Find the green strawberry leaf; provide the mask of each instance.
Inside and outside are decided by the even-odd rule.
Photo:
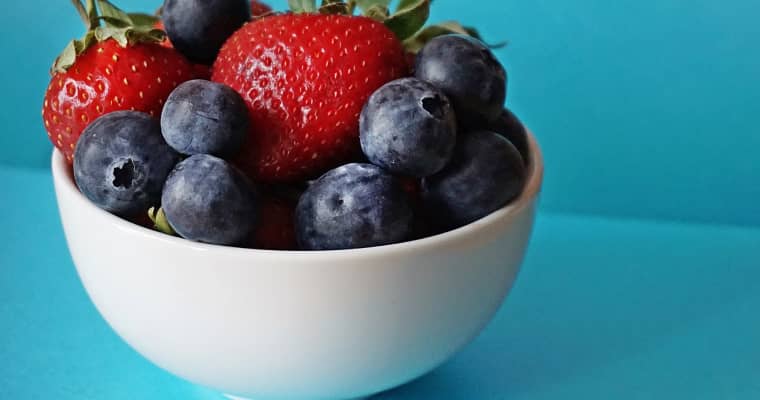
[[[353,15],[357,6],[356,1],[357,0],[348,0],[347,2],[347,6],[349,10],[349,15]]]
[[[94,35],[98,41],[104,41],[108,39],[112,39],[118,42],[120,46],[124,47],[137,42],[160,42],[165,39],[166,34],[163,30],[157,29],[147,26],[133,26],[119,27],[111,25],[95,28]]]
[[[51,74],[56,72],[65,71],[69,67],[73,65],[76,60],[77,54],[77,44],[78,40],[73,40],[69,42],[62,52],[55,61],[53,66],[51,70]]]
[[[390,0],[356,0],[356,3],[361,10],[365,13],[375,6],[379,6],[383,7],[387,9],[392,1]]]
[[[85,35],[81,40],[77,41],[78,46],[77,47],[77,55],[81,54],[88,48],[93,44],[97,42],[95,31],[88,31]]]
[[[377,4],[364,11],[364,16],[375,20],[379,22],[385,22],[389,17],[389,9],[385,6]]]
[[[86,8],[88,15],[89,22],[88,29],[91,30],[98,26],[99,22],[97,21],[98,13],[97,8],[95,5],[95,0],[85,0]]]
[[[396,8],[397,11],[404,9],[410,6],[415,3],[416,3],[417,0],[400,0]]]
[[[82,4],[82,0],[71,0],[71,2],[77,11],[78,14],[89,30],[93,29],[98,26],[98,22],[97,18],[98,16],[97,9],[95,5],[95,0],[86,0],[86,4]]]
[[[134,27],[125,30],[125,35],[129,44],[132,44],[140,42],[148,42],[159,43],[165,40],[167,35],[165,31],[151,27],[143,26],[145,27]]]
[[[100,9],[101,15],[106,23],[107,24],[111,23],[111,21],[116,21],[118,26],[120,27],[128,25],[134,25],[128,14],[124,12],[106,0],[97,0],[98,6]]]
[[[89,26],[90,22],[90,17],[88,12],[85,7],[81,1],[82,0],[71,0],[72,3],[76,9],[80,17],[85,24]]]
[[[289,7],[292,12],[297,13],[313,13],[318,11],[316,4],[316,0],[288,0]]]
[[[412,2],[410,1],[405,2],[405,7],[399,9],[384,22],[387,27],[396,34],[399,39],[403,41],[412,36],[422,28],[429,17],[430,9],[430,0],[417,0]]]
[[[153,206],[148,211],[148,215],[151,220],[154,224],[154,228],[159,231],[173,236],[177,236],[176,232],[173,229],[170,225],[162,208],[159,208],[157,211]]]
[[[125,28],[132,26],[130,22],[124,21],[120,19],[115,18],[106,16],[100,16],[97,20],[105,22],[105,27],[110,28],[120,29]],[[99,27],[95,29],[102,28],[103,27],[99,26]]]
[[[160,21],[160,19],[158,16],[142,13],[129,13],[128,16],[135,26],[143,26],[152,28],[156,23]]]
[[[340,0],[323,0],[321,5],[318,11],[321,14],[329,14],[350,15],[350,10],[348,4]]]
[[[75,63],[77,57],[81,54],[96,41],[96,35],[94,31],[88,31],[86,35],[82,39],[74,40],[68,43],[64,50],[56,59],[50,71],[51,75],[55,74],[57,72],[64,72]]]
[[[125,13],[107,0],[85,0],[84,5],[82,0],[71,0],[71,2],[87,26],[87,32],[82,39],[71,41],[56,59],[50,71],[51,75],[60,72],[64,72],[76,62],[76,58],[96,42],[112,39],[118,42],[121,46],[125,47],[131,43],[142,42],[162,42],[166,36],[165,32],[153,27],[158,18],[150,15],[138,13]],[[106,22],[102,27],[101,22]]]
[[[450,34],[461,34],[471,36],[479,40],[483,40],[481,36],[474,28],[463,26],[455,21],[448,21],[426,27],[411,37],[407,38],[403,43],[406,50],[411,52],[416,53],[429,41],[435,37]],[[499,42],[501,43],[489,44],[489,47],[494,48],[504,47],[507,42]]]

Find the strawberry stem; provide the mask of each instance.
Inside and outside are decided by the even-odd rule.
[[[83,22],[87,25],[90,23],[88,14],[85,8],[81,2],[81,0],[71,0],[71,2],[76,9],[79,15]]]
[[[98,19],[97,21],[98,16],[97,11],[94,0],[86,0],[86,4],[83,4],[81,0],[71,0],[72,5],[73,4],[85,25],[86,25],[88,30],[94,30],[100,25]]]
[[[430,15],[430,8],[433,0],[399,0],[392,12],[390,8],[393,0],[320,0],[321,5],[317,8],[317,0],[287,0],[291,11],[295,13],[313,13],[346,15],[351,16],[358,9],[362,15],[382,23],[396,34],[397,38],[403,43],[408,52],[415,53],[428,41],[436,36],[448,34],[464,34],[480,39],[479,34],[472,28],[463,26],[457,22],[449,21],[433,25],[425,25]],[[502,47],[503,43],[489,46],[495,48]]]
[[[154,24],[158,21],[157,17],[144,14],[127,14],[107,0],[85,0],[84,5],[82,0],[70,0],[87,27],[87,31],[81,39],[71,41],[56,60],[51,70],[51,75],[60,72],[64,72],[75,62],[77,57],[87,50],[94,43],[113,39],[123,47],[139,42],[158,43],[165,39],[165,32],[154,28]],[[101,26],[101,20],[106,24]]]
[[[100,26],[100,22],[97,20],[98,14],[94,1],[95,0],[86,0],[86,4],[88,15],[89,24],[88,25],[88,30],[93,30]]]

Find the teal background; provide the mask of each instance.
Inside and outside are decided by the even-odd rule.
[[[476,7],[455,0],[436,0],[432,20],[456,19],[478,27],[489,41],[509,40],[509,46],[496,52],[510,72],[508,103],[538,135],[546,154],[547,170],[543,207],[549,211],[750,225],[760,225],[759,189],[756,157],[760,148],[760,24],[760,2],[753,0],[719,2],[712,0],[602,0],[480,1]],[[43,8],[35,2],[14,2],[2,28],[0,85],[7,95],[0,110],[4,131],[0,137],[0,163],[45,168],[50,147],[40,121],[41,98],[47,83],[46,71],[52,59],[73,35],[81,33],[81,25],[67,0],[46,1]],[[121,0],[124,9],[153,10],[161,2],[153,0]],[[31,14],[40,28],[31,30],[26,25]],[[282,9],[285,1],[271,2]]]
[[[760,34],[759,1],[597,0],[478,1],[436,0],[432,20],[456,19],[479,28],[488,41],[510,40],[509,47],[495,51],[510,73],[508,103],[537,135],[546,156],[546,178],[536,231],[525,265],[512,294],[491,325],[472,345],[432,374],[376,399],[740,399],[760,399],[760,160]],[[39,117],[49,64],[70,38],[80,35],[82,27],[68,0],[6,3],[0,34],[0,182],[0,338],[0,399],[222,399],[216,392],[191,385],[158,369],[128,348],[107,326],[89,302],[72,266],[59,222],[48,167],[51,148]],[[120,0],[124,9],[152,11],[159,1]],[[282,9],[285,0],[270,3]]]

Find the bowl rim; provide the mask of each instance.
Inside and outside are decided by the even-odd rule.
[[[531,205],[539,194],[542,186],[544,169],[543,158],[539,145],[531,131],[526,128],[529,153],[528,177],[522,193],[514,200],[505,206],[478,220],[464,226],[440,234],[404,242],[364,248],[329,250],[281,250],[259,249],[217,245],[197,242],[155,231],[114,215],[96,206],[85,197],[76,186],[71,169],[59,149],[53,148],[51,160],[51,168],[57,195],[57,201],[61,201],[57,191],[65,192],[68,198],[74,199],[79,207],[85,207],[89,212],[97,214],[119,229],[137,235],[165,242],[169,245],[185,247],[188,251],[208,251],[276,257],[348,257],[381,255],[387,256],[391,253],[404,253],[429,248],[439,248],[471,238],[495,225],[505,224],[512,220],[512,217]]]

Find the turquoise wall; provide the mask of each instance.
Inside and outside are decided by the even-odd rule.
[[[455,0],[435,0],[433,20],[455,19],[475,25],[491,41],[509,40],[509,46],[496,52],[510,72],[508,103],[537,135],[544,149],[547,167],[542,207],[544,211],[600,214],[639,218],[663,218],[727,224],[760,225],[760,77],[760,2],[753,0],[716,1],[698,0],[593,0],[479,1],[477,8]],[[41,98],[47,83],[47,67],[69,38],[81,33],[81,26],[68,1],[46,1],[42,7],[35,2],[18,2],[4,8],[7,14],[0,33],[0,87],[4,93],[0,105],[0,165],[46,168],[50,150],[39,116]],[[154,10],[160,1],[121,0],[124,9]],[[282,8],[285,1],[272,2]]]

